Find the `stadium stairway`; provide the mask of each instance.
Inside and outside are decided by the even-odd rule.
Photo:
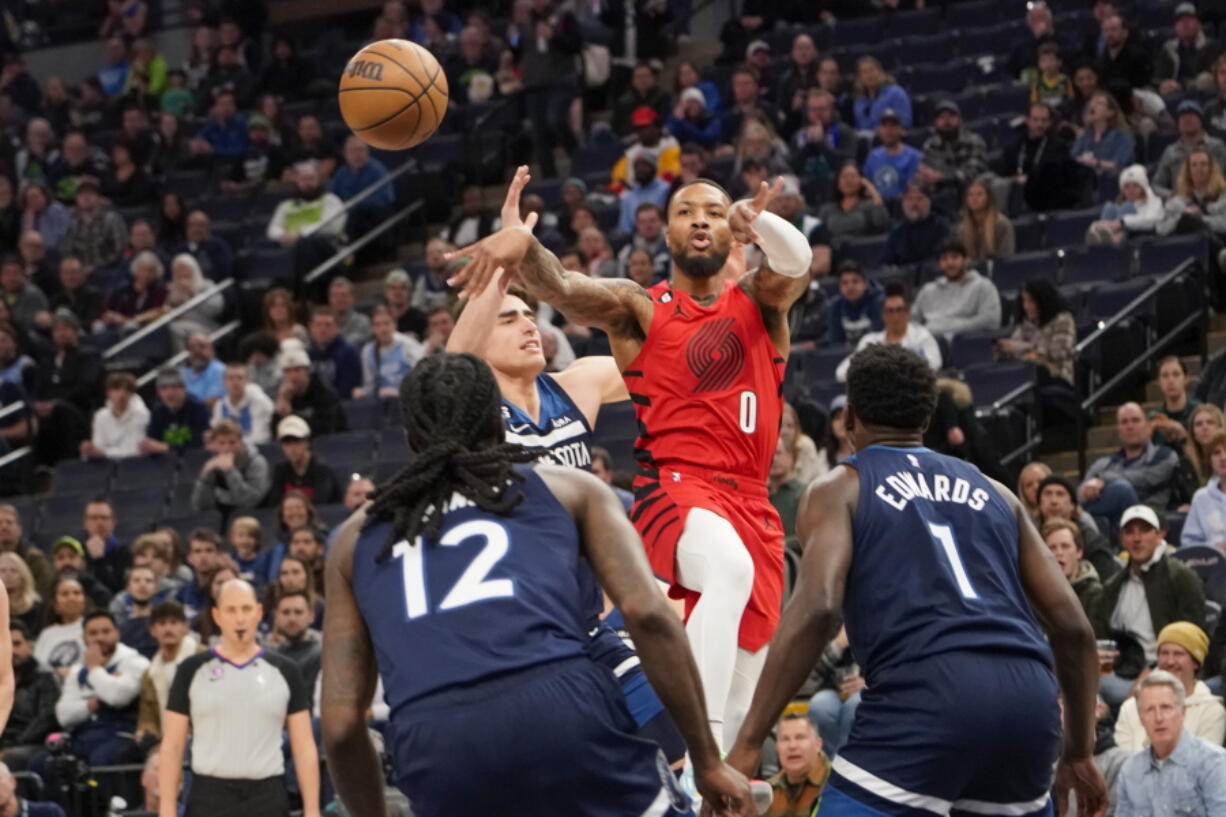
[[[1096,459],[1118,448],[1115,426],[1116,405],[1099,407],[1093,418],[1094,425],[1087,430],[1087,447],[1086,460],[1087,466]],[[1049,465],[1054,472],[1062,475],[1076,483],[1080,481],[1077,452],[1073,450],[1041,455],[1039,459]],[[1210,318],[1208,338],[1208,355],[1210,359],[1221,350],[1226,349],[1226,314],[1213,314]],[[1161,406],[1161,394],[1156,378],[1146,383],[1143,408],[1148,412]],[[1189,392],[1193,391],[1202,368],[1202,361],[1198,355],[1181,357],[1189,374]]]

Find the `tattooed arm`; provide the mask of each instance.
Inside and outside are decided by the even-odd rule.
[[[654,304],[649,294],[638,284],[627,279],[596,279],[584,274],[566,270],[556,256],[535,240],[518,269],[520,279],[529,292],[557,309],[572,323],[600,328],[615,338],[642,340],[651,321]]]
[[[344,524],[328,558],[326,570],[326,589],[329,597],[325,615],[322,663],[321,719],[322,736],[331,777],[345,806],[354,817],[387,817],[382,766],[368,734],[366,715],[374,695],[377,673],[371,639],[356,603],[352,583],[352,560],[357,538],[365,518],[365,511],[359,511]]]
[[[616,339],[641,341],[651,320],[653,303],[648,293],[639,285],[626,279],[595,279],[583,274],[565,270],[558,258],[533,237],[525,225],[503,229],[469,247],[448,254],[448,258],[467,258],[468,262],[447,282],[452,286],[462,288],[465,297],[477,299],[491,284],[500,269],[517,276],[529,292],[559,310],[571,323],[603,329]]]

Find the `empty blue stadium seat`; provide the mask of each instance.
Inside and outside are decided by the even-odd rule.
[[[382,410],[380,401],[376,399],[364,398],[343,401],[343,407],[348,426],[352,430],[372,430],[380,427],[382,422]]]
[[[847,239],[840,244],[838,253],[841,260],[853,260],[857,262],[865,269],[875,268],[881,266],[885,260],[886,245],[888,240],[886,235]]]
[[[841,47],[860,45],[865,46],[879,44],[885,35],[885,18],[881,15],[874,15],[857,19],[839,20],[835,28],[834,41]]]
[[[1004,16],[997,0],[977,0],[973,2],[951,3],[948,8],[946,18],[946,25],[952,28],[979,28],[991,26],[999,22]]]
[[[1038,278],[1049,280],[1055,283],[1058,279],[1058,261],[1052,252],[1045,250],[1026,253],[1020,253],[1008,258],[996,260],[992,265],[992,279],[998,290],[1018,290],[1027,280]]]
[[[1015,238],[1015,249],[1020,252],[1030,252],[1043,249],[1045,236],[1045,223],[1040,217],[1033,215],[1028,215],[1012,219]]]
[[[1086,309],[1087,317],[1101,320],[1114,316],[1152,285],[1152,279],[1147,275],[1135,279],[1096,287],[1091,290],[1087,298]],[[1148,302],[1139,310],[1138,315],[1152,315],[1154,308],[1154,299],[1150,298]]]
[[[62,460],[56,464],[53,482],[53,488],[56,495],[63,496],[104,495],[114,472],[114,461],[103,459],[79,460]]]
[[[1025,115],[1030,96],[1030,88],[1026,85],[1017,82],[990,86],[982,88],[984,98],[982,111],[985,116],[1020,116]]]
[[[964,371],[964,377],[972,392],[974,404],[978,406],[991,405],[1025,384],[1037,382],[1036,368],[1032,363],[1016,362],[1008,363],[998,362],[969,368]]]
[[[1092,222],[1098,219],[1101,209],[1097,207],[1080,210],[1064,211],[1051,213],[1046,216],[1046,242],[1048,247],[1055,248],[1084,245],[1086,232]]]
[[[1207,260],[1209,246],[1205,236],[1201,234],[1192,234],[1153,239],[1141,244],[1138,257],[1138,270],[1141,275],[1163,275],[1191,258],[1204,264]]]
[[[1067,284],[1083,284],[1116,281],[1126,278],[1131,274],[1131,248],[1105,245],[1082,247],[1071,247],[1057,251],[1063,254],[1063,268],[1062,283]]]
[[[999,14],[999,3],[993,3],[997,8],[997,16],[992,20],[993,24],[971,30],[964,29],[961,33],[961,51],[964,56],[979,55],[996,55],[1007,54],[1018,37],[1022,35],[1022,21],[1017,17],[1010,17]],[[1001,18],[1009,22],[1000,23]]]
[[[929,8],[895,12],[886,18],[889,33],[893,36],[899,37],[911,35],[930,35],[938,33],[943,27],[940,8],[933,7]],[[841,29],[844,23],[840,23],[837,28]]]
[[[966,84],[967,73],[966,64],[959,59],[951,59],[946,62],[915,65],[911,72],[908,90],[914,94],[951,94],[960,91]]]
[[[151,487],[165,489],[171,482],[178,465],[177,455],[151,455],[127,458],[118,461],[116,466],[115,485],[116,491],[132,488],[144,488]]]
[[[992,363],[995,358],[994,352],[995,342],[1003,334],[1003,330],[987,330],[960,334],[951,339],[948,345],[948,352],[943,363],[945,367],[964,369],[980,365]]]
[[[919,31],[896,30],[901,38],[896,42],[898,61],[905,66],[912,66],[932,62],[935,56],[953,55],[956,43],[954,35],[949,30],[931,34],[925,34]]]
[[[333,530],[340,526],[348,517],[351,513],[350,509],[341,503],[320,505],[315,508],[320,519],[327,528]]]
[[[792,356],[798,365],[802,384],[807,387],[822,381],[834,381],[835,371],[838,365],[853,349],[849,346],[832,346],[810,349],[792,350]]]
[[[293,248],[263,244],[239,253],[236,268],[236,275],[243,278],[272,280],[280,283],[290,282],[294,279],[293,256]]]

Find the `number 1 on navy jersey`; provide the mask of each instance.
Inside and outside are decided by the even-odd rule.
[[[472,520],[459,525],[446,532],[438,543],[445,547],[457,547],[469,540],[478,538],[485,539],[485,544],[442,600],[435,612],[441,612],[492,599],[514,596],[514,582],[510,579],[488,579],[489,573],[506,554],[509,548],[509,539],[503,526],[487,520]],[[431,613],[425,578],[423,546],[419,536],[417,543],[400,542],[393,548],[393,556],[402,560],[406,615],[409,620]]]
[[[949,562],[961,595],[967,599],[979,599],[970,581],[958,551],[952,528],[946,525],[939,525],[931,522],[927,525],[932,535],[941,548]]]

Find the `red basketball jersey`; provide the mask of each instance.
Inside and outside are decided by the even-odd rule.
[[[782,413],[782,385],[786,363],[771,341],[757,304],[733,281],[709,308],[700,305],[687,293],[673,289],[666,280],[649,289],[655,303],[653,319],[640,353],[623,373],[640,424],[635,456],[645,468],[664,467],[685,471],[686,465],[765,482],[777,443]]]

